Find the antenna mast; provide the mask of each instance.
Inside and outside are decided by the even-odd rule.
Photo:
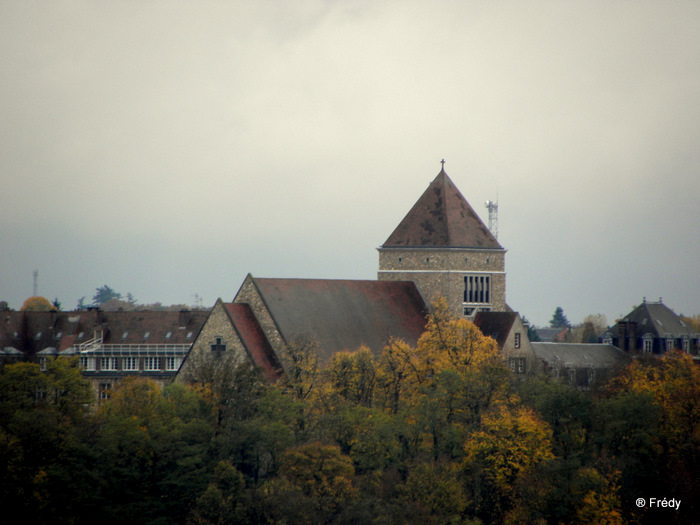
[[[488,226],[490,231],[495,238],[498,239],[498,202],[488,200],[484,203],[489,212],[489,224]]]

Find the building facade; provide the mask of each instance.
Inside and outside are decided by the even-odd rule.
[[[505,250],[484,224],[443,169],[442,169],[408,213],[379,249],[378,280],[413,281],[429,306],[438,298],[445,298],[452,313],[457,316],[473,319],[478,312],[507,312],[506,295]]]

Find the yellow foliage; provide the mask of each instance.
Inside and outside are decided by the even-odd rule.
[[[499,403],[490,411],[484,414],[481,421],[481,428],[470,435],[464,445],[467,467],[483,472],[504,494],[511,495],[515,481],[518,477],[527,473],[537,464],[553,457],[551,449],[551,430],[548,425],[537,417],[533,410],[528,407]]]
[[[700,438],[700,368],[693,361],[691,356],[679,351],[666,353],[663,357],[634,361],[611,383],[612,391],[618,391],[650,394],[661,409],[662,419],[661,423],[662,433],[668,445],[672,447],[687,440]]]
[[[53,304],[49,302],[46,298],[38,296],[34,296],[26,299],[20,309],[22,311],[43,312],[52,311],[56,311],[57,309]]]

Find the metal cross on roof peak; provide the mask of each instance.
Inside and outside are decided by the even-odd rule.
[[[443,159],[441,160],[442,170],[444,170],[444,168],[445,160]]]

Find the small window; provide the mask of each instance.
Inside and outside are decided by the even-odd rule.
[[[177,371],[179,368],[182,362],[182,357],[177,356],[179,357],[169,356],[171,357],[166,357],[166,370],[169,371]]]
[[[671,338],[667,338],[665,344],[666,350],[669,351],[673,349],[674,347],[674,340]]]
[[[125,331],[122,336],[122,339],[126,339],[128,335],[128,331]]]
[[[210,345],[211,347],[211,351],[217,354],[219,354],[225,351],[226,351],[226,345],[223,341],[221,337],[216,337],[214,343]]]
[[[148,339],[150,335],[150,332],[146,332],[144,335],[144,339]]]
[[[82,339],[84,336],[84,332],[80,332],[78,335],[78,339]]]
[[[160,371],[162,367],[161,366],[161,358],[157,357],[145,357],[144,360],[144,370],[151,371]]]
[[[80,368],[85,371],[96,371],[96,358],[92,357],[86,357],[80,356]]]
[[[426,258],[426,263],[429,263],[430,262],[430,258],[428,258],[430,257]]]
[[[42,333],[41,331],[39,332],[35,335],[35,340],[39,340],[41,337]]]
[[[652,338],[648,337],[643,339],[643,351],[646,353],[652,353],[653,343],[653,342]]]
[[[110,392],[112,388],[112,384],[110,383],[100,383],[99,386],[99,399],[102,400],[106,400],[110,398]]]
[[[521,348],[521,334],[520,332],[516,332],[514,336],[514,347],[517,349]]]
[[[572,368],[568,370],[569,375],[569,380],[571,384],[575,384],[576,382],[576,371],[574,368]]]
[[[166,339],[170,339],[170,338],[172,334],[172,332],[167,332],[165,336]]]
[[[102,357],[100,360],[100,370],[105,371],[114,371],[118,370],[118,359],[115,357]]]
[[[189,331],[191,332],[188,332],[187,337],[186,335],[187,339],[190,339],[192,337],[193,333],[194,332]]]
[[[124,357],[122,360],[122,369],[125,371],[137,371],[139,368],[138,357]]]
[[[55,337],[56,339],[60,339],[62,336],[62,332],[58,332]]]

